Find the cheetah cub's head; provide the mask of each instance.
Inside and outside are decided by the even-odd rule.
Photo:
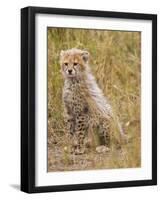
[[[61,69],[62,73],[65,78],[81,78],[84,74],[88,65],[89,57],[89,53],[86,51],[74,48],[67,50],[64,51],[63,49],[60,53],[60,61]]]

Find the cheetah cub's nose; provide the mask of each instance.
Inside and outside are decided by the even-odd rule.
[[[72,74],[72,69],[68,69],[68,73],[71,74]]]

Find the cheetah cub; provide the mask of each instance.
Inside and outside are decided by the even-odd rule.
[[[86,138],[96,130],[98,134],[100,141],[100,146],[96,147],[96,151],[100,153],[101,152],[109,151],[108,150],[110,139],[111,132],[110,128],[111,124],[111,120],[113,116],[111,107],[107,100],[104,96],[101,90],[98,86],[93,75],[92,75],[89,64],[89,53],[86,51],[74,48],[64,51],[62,50],[60,54],[60,59],[61,71],[64,78],[63,98],[63,102],[65,111],[65,117],[67,126],[67,130],[68,134],[74,138],[73,148],[74,154],[81,154],[85,152],[86,148]],[[117,121],[118,128],[121,135],[124,134],[118,122]]]

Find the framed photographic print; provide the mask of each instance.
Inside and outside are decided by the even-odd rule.
[[[145,14],[99,11],[35,7],[21,8],[21,190],[28,193],[92,189],[138,186],[157,185],[157,16],[153,14]]]

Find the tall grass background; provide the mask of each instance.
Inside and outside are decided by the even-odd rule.
[[[118,31],[74,29],[56,28],[48,28],[47,34],[48,38],[48,171],[81,170],[92,169],[115,168],[125,168],[140,167],[141,163],[141,144],[140,121],[140,108],[141,100],[140,96],[141,82],[141,32],[130,32]],[[102,154],[98,154],[92,149],[84,155],[78,156],[70,155],[67,148],[68,140],[66,136],[63,115],[62,94],[63,82],[63,78],[60,71],[59,56],[61,50],[69,49],[74,47],[88,50],[90,54],[90,65],[93,73],[99,86],[102,90],[104,94],[108,99],[114,111],[117,115],[128,138],[128,142],[123,145],[120,151],[113,147],[108,153]]]

